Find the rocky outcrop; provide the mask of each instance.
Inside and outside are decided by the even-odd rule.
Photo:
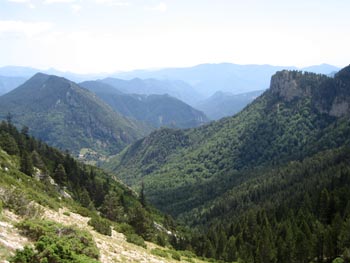
[[[281,100],[285,102],[290,102],[297,99],[309,98],[314,108],[320,113],[329,115],[333,117],[342,117],[350,114],[350,66],[345,68],[336,74],[334,78],[331,78],[324,75],[298,71],[290,71],[284,70],[276,73],[271,79],[270,91],[273,96],[276,96]]]
[[[298,82],[298,81],[302,76],[302,72],[294,71],[290,71],[285,70],[278,72],[272,76],[271,81],[270,89],[273,94],[277,95],[282,99],[288,101],[301,97],[306,94],[301,88]]]

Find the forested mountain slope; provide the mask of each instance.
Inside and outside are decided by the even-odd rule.
[[[0,118],[5,119],[10,114],[14,123],[20,126],[24,125],[28,127],[31,134],[43,140],[51,145],[63,149],[67,149],[77,155],[82,148],[88,148],[100,154],[114,154],[123,149],[126,145],[147,134],[151,130],[148,126],[138,122],[130,120],[113,111],[110,107],[98,98],[92,93],[80,87],[75,83],[60,77],[38,73],[22,85],[14,90],[0,97]]]
[[[101,99],[111,106],[116,111],[123,115],[137,120],[146,122],[155,127],[190,128],[199,126],[209,121],[205,114],[178,99],[166,94],[161,95],[157,94],[146,95],[144,94],[130,94],[122,93],[107,84],[96,81],[88,81],[80,83],[81,86],[86,88],[93,92]]]
[[[204,201],[221,194],[244,176],[246,171],[263,167],[268,167],[294,160],[299,160],[323,150],[335,148],[347,144],[349,140],[349,92],[349,67],[339,72],[334,79],[325,76],[295,71],[281,71],[272,77],[271,88],[236,116],[215,122],[196,129],[185,131],[165,130],[157,131],[129,147],[121,154],[106,165],[111,169],[117,171],[121,178],[130,185],[137,185],[142,177],[145,184],[148,196],[152,202],[160,208],[177,215],[188,212]],[[214,188],[209,197],[207,193],[193,195],[193,189],[201,189],[203,185],[221,185],[223,178],[230,178],[231,184],[224,183],[221,188]]]
[[[244,262],[330,262],[339,256],[346,260],[350,260],[350,198],[348,190],[350,186],[349,146],[350,140],[350,67],[346,67],[332,78],[322,75],[292,71],[282,71],[275,74],[267,91],[237,115],[194,129],[184,131],[178,130],[162,129],[135,143],[105,165],[118,173],[126,183],[135,187],[143,180],[146,195],[153,204],[199,229],[199,235],[188,237],[187,242],[200,254],[230,261],[240,259]]]

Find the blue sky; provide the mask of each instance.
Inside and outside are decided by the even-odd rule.
[[[326,63],[342,66],[350,64],[350,17],[347,13],[350,9],[350,0],[291,0],[287,1],[281,0],[144,0],[0,0],[0,66],[11,65],[30,66],[45,69],[50,67],[82,73],[119,71],[144,68],[179,67],[207,63],[230,62],[240,64],[264,64],[306,66],[314,64]]]

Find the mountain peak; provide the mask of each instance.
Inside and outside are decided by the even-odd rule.
[[[14,117],[14,123],[28,126],[33,135],[53,145],[64,149],[68,149],[76,154],[83,148],[88,148],[99,153],[111,152],[115,153],[120,150],[127,144],[145,135],[151,129],[142,123],[128,119],[113,111],[111,107],[106,104],[89,91],[79,86],[75,83],[65,78],[41,73],[37,73],[30,79],[19,87],[0,97],[0,118],[6,117],[7,112],[11,112]]]
[[[306,90],[303,90],[298,83],[300,79],[304,74],[300,71],[292,71],[285,70],[277,72],[275,75],[272,76],[271,80],[270,89],[273,94],[276,94],[281,98],[287,101],[290,101],[296,98],[302,97],[304,95],[308,95],[310,91]]]

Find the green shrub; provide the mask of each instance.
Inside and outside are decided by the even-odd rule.
[[[66,211],[62,213],[64,214],[62,215],[69,216],[70,216],[70,212]]]
[[[43,212],[40,208],[39,206],[38,206],[24,195],[22,191],[18,189],[7,189],[1,194],[0,198],[2,203],[4,207],[9,209],[18,215],[19,215],[23,217],[30,218],[39,217],[42,213]]]
[[[168,258],[168,253],[164,250],[157,248],[151,250],[151,254],[165,258]]]
[[[96,216],[96,213],[84,207],[80,206],[76,206],[73,208],[74,212],[75,212],[79,214],[84,217],[91,217],[91,218]]]
[[[172,250],[168,250],[168,251],[171,255],[172,258],[176,260],[181,261],[181,257],[180,254],[176,251]]]
[[[181,256],[183,256],[189,258],[195,258],[196,256],[192,251],[186,250],[182,250],[177,252],[181,254]]]
[[[134,234],[135,233],[134,228],[130,225],[126,223],[115,223],[114,226],[114,228],[117,232],[122,233],[126,235],[130,234]]]
[[[169,243],[167,237],[167,235],[162,232],[159,232],[156,236],[154,240],[155,243],[163,247],[166,247]]]
[[[77,263],[98,263],[99,252],[90,233],[71,227],[67,227],[50,221],[26,220],[16,225],[23,234],[34,241],[35,241],[35,250],[27,247],[22,250],[18,250],[14,256],[9,261],[17,263],[55,262],[64,263],[72,262]]]
[[[92,217],[88,222],[89,225],[93,227],[96,231],[104,235],[106,235],[111,236],[112,234],[111,226],[108,220],[104,219],[100,217]]]
[[[26,246],[22,249],[24,250],[16,250],[16,252],[14,256],[10,259],[10,262],[17,263],[26,263],[26,262],[30,263],[34,261],[35,256],[35,252],[33,248]]]
[[[127,234],[126,236],[126,240],[127,242],[135,244],[142,247],[147,248],[146,243],[145,245],[144,239],[140,236],[136,234]]]
[[[344,260],[342,258],[338,257],[339,258],[335,258],[332,262],[333,263],[344,263]]]

